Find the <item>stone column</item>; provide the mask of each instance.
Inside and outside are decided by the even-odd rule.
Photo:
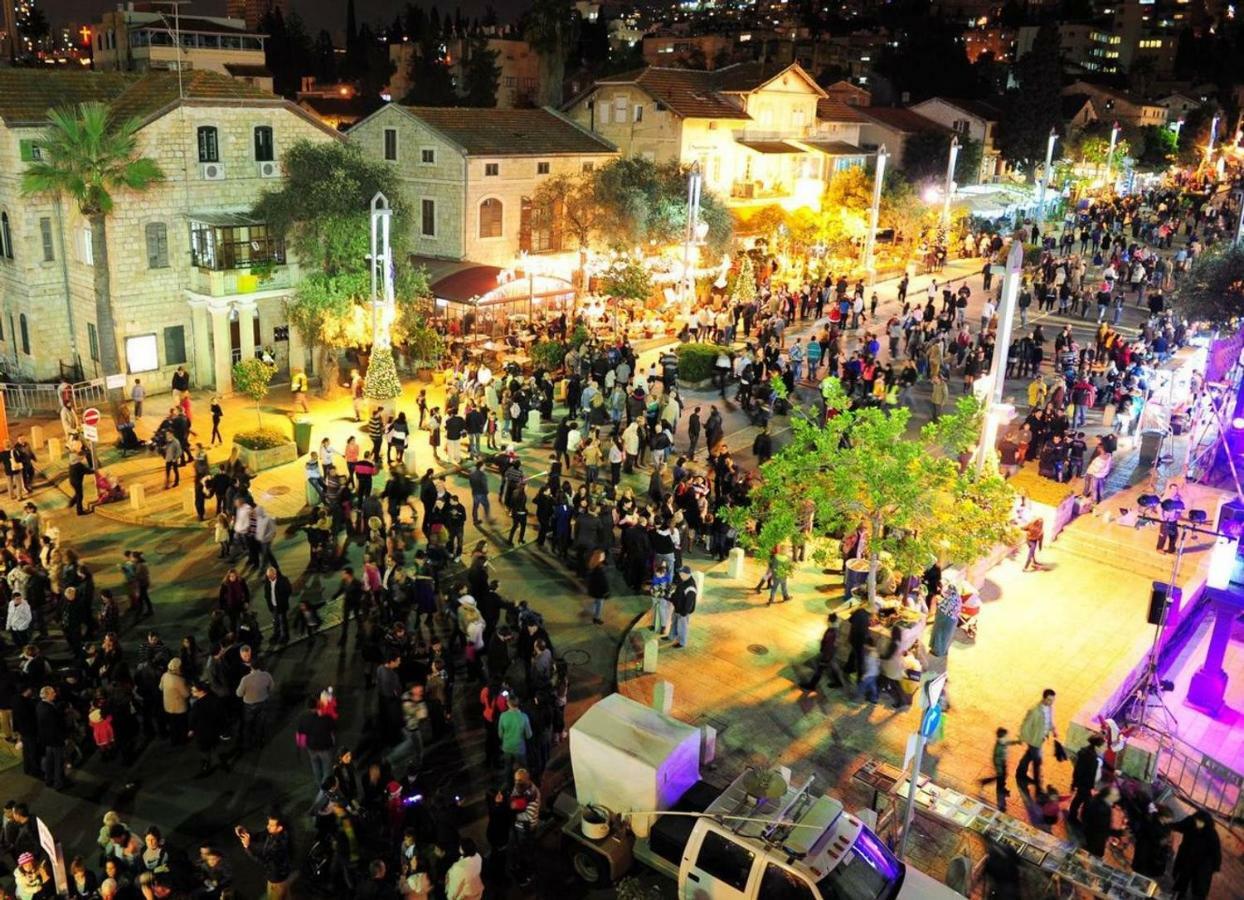
[[[203,387],[212,381],[215,375],[212,359],[210,337],[211,322],[209,318],[206,300],[190,300],[192,313],[193,361],[196,386]]]
[[[255,300],[251,299],[240,299],[234,302],[238,315],[240,339],[241,360],[254,359],[257,351],[254,339],[254,318],[257,312]]]
[[[1234,622],[1240,611],[1240,606],[1232,594],[1212,588],[1206,589],[1214,617],[1211,635],[1204,662],[1190,680],[1186,702],[1215,716],[1222,708],[1228,683],[1228,675],[1223,666]]]
[[[227,302],[220,303],[214,302],[207,307],[210,314],[213,339],[212,364],[216,391],[222,395],[232,393],[231,369],[232,365],[229,319],[230,310]]]

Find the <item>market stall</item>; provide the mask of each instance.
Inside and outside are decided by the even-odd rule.
[[[444,320],[450,334],[502,337],[514,325],[527,326],[572,311],[575,295],[574,287],[567,279],[548,273],[526,272],[485,265],[472,265],[444,276],[430,286],[435,302],[436,315]]]

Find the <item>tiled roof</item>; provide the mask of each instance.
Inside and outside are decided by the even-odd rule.
[[[718,95],[713,72],[654,66],[600,79],[596,85],[634,84],[682,118],[750,119],[747,113],[729,99]]]
[[[805,139],[799,142],[805,144],[829,156],[858,156],[867,153],[859,147],[846,141]]]
[[[280,98],[260,88],[224,74],[207,70],[192,70],[184,72],[180,88],[176,72],[152,72],[137,81],[112,102],[113,115],[121,119],[133,117],[144,119],[177,102],[182,95],[188,101],[224,101],[249,100],[278,102]]]
[[[1079,114],[1087,103],[1091,106],[1095,115],[1096,111],[1092,104],[1091,98],[1086,94],[1079,93],[1075,94],[1066,94],[1061,96],[1060,101],[1062,118],[1069,119]]]
[[[835,122],[860,123],[865,121],[856,107],[835,99],[831,98],[819,100],[817,107],[817,118],[824,121]]]
[[[446,108],[405,106],[401,107],[473,156],[514,156],[568,154],[598,154],[615,152],[616,148],[610,143],[547,109]]]
[[[734,64],[712,71],[717,90],[728,92],[750,92],[762,86],[775,78],[792,65],[753,61]]]
[[[779,140],[756,140],[738,139],[737,143],[761,154],[800,154],[805,152],[802,148]]]
[[[12,67],[0,69],[0,120],[10,127],[25,125],[42,125],[46,123],[48,111],[55,107],[90,102],[110,102],[138,80],[138,76],[120,73]]]
[[[1001,120],[1001,110],[989,103],[982,101],[960,99],[940,97],[935,97],[934,100],[941,100],[942,102],[986,121],[995,122]]]
[[[893,107],[879,107],[872,106],[857,109],[865,120],[887,127],[902,133],[915,133],[925,131],[941,131],[949,133],[950,129],[909,109]]]

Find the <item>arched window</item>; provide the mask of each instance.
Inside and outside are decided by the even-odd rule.
[[[197,129],[198,159],[200,163],[219,162],[219,149],[217,128],[213,126],[202,126]]]
[[[169,266],[168,238],[167,227],[163,222],[155,222],[146,224],[145,229],[146,247],[150,269],[165,268]]]
[[[19,318],[20,337],[22,353],[26,355],[30,355],[30,344],[29,339],[28,324],[26,315],[22,313]]]
[[[11,260],[14,258],[12,238],[10,228],[10,220],[7,212],[0,212],[0,254]]]
[[[497,198],[488,198],[481,202],[479,208],[479,238],[501,237],[503,230],[503,203]]]

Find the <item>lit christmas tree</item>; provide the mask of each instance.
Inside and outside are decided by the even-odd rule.
[[[752,302],[757,297],[755,273],[750,256],[745,254],[742,259],[733,290],[733,298],[738,302],[744,304]]]
[[[368,399],[386,404],[401,394],[401,388],[391,348],[387,344],[374,346],[366,375],[364,393]]]

